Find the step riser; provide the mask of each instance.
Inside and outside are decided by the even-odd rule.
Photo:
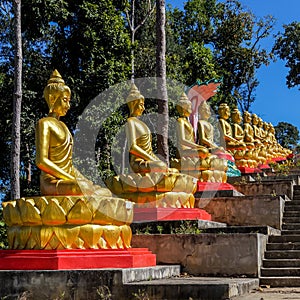
[[[298,225],[299,224],[295,224],[291,223],[293,224],[283,224],[282,227],[283,230],[289,230],[296,231],[294,230],[298,231],[296,230],[300,231],[300,224]]]
[[[264,277],[286,277],[290,276],[291,277],[300,276],[300,269],[261,269],[261,276]]]
[[[300,287],[300,277],[298,278],[291,278],[287,277],[285,278],[260,278],[260,285],[269,285],[272,287]]]
[[[300,252],[300,245],[298,242],[297,244],[293,243],[270,243],[272,244],[267,244],[266,250],[269,251],[280,250],[284,251],[289,250],[299,250]]]
[[[299,227],[300,225],[300,215],[298,216],[292,216],[284,217],[283,219],[283,223],[289,225],[287,224],[291,224],[291,223],[295,224],[299,223]]]
[[[300,259],[300,251],[267,251],[269,252],[265,252],[265,258],[268,259]]]
[[[287,235],[285,236],[269,236],[268,241],[270,243],[295,243],[300,242],[300,235]]]
[[[269,260],[265,259],[264,261],[263,259],[263,267],[266,268],[300,268],[300,260]]]
[[[299,217],[300,219],[300,212],[294,212],[290,211],[292,212],[284,212],[284,218],[287,217]]]

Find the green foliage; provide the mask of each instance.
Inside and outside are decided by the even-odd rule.
[[[72,91],[72,108],[63,120],[73,132],[80,116],[92,99],[109,87],[130,78],[131,47],[130,32],[124,18],[124,11],[127,1],[107,0],[55,0],[22,0],[23,73],[23,97],[21,121],[21,165],[22,195],[38,193],[39,170],[35,169],[35,147],[34,134],[36,121],[46,115],[48,109],[43,97],[43,90],[53,69],[57,68]],[[167,77],[175,79],[188,85],[194,84],[197,80],[204,81],[214,78],[224,78],[220,92],[213,98],[212,107],[224,100],[231,105],[239,104],[242,109],[248,109],[254,99],[254,92],[258,83],[255,76],[256,70],[263,64],[267,64],[271,56],[260,45],[261,40],[270,34],[273,24],[272,17],[257,21],[253,14],[244,10],[239,1],[195,0],[187,0],[183,10],[168,7],[166,28],[167,38]],[[2,193],[9,192],[9,161],[6,157],[10,151],[11,135],[13,76],[13,16],[11,8],[11,1],[7,0],[1,5],[0,14],[1,41],[0,46],[0,95],[1,99],[0,142],[1,151],[0,156],[0,188]],[[102,126],[97,139],[96,154],[101,175],[105,178],[114,174],[111,159],[111,149],[122,155],[124,143],[114,144],[113,140],[122,126],[126,114],[125,109],[120,107]],[[155,76],[156,59],[155,54],[156,41],[155,30],[155,14],[152,14],[137,32],[134,46],[136,77]],[[136,15],[138,20],[142,19],[145,1],[136,1],[137,7]],[[171,157],[175,152],[175,144],[169,139]],[[175,116],[174,104],[169,104],[170,116]],[[105,99],[104,105],[109,106],[115,99]],[[95,107],[95,112],[101,114],[103,106]],[[31,182],[29,176],[30,169],[32,173]],[[171,97],[174,102],[179,100]]]
[[[133,300],[150,300],[150,298],[148,294],[145,290],[141,290],[139,288],[137,293],[132,293],[133,298],[134,296]]]
[[[0,249],[4,249],[8,248],[7,232],[7,228],[4,222],[3,217],[3,211],[1,207],[0,212]]]
[[[289,123],[285,122],[279,122],[275,127],[274,125],[275,132],[275,136],[280,145],[284,147],[284,148],[288,148],[291,149],[296,146],[298,141],[299,141],[299,132],[298,128]]]
[[[300,84],[300,67],[299,63],[300,57],[300,22],[294,22],[283,26],[284,32],[277,35],[275,43],[273,49],[274,52],[278,57],[286,62],[286,67],[290,69],[286,78],[286,83],[289,88],[297,86]]]
[[[185,221],[167,222],[161,222],[142,224],[131,224],[131,229],[132,227],[133,234],[143,234],[147,235],[152,234],[199,234],[202,232],[198,227],[198,223],[199,222],[195,221],[183,220]]]

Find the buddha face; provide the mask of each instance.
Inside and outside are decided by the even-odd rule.
[[[246,123],[250,123],[251,121],[251,116],[249,112],[245,111],[244,114],[244,122]]]
[[[70,107],[70,93],[67,91],[63,91],[65,92],[61,92],[58,97],[53,106],[52,111],[54,113],[59,117],[61,116],[65,116],[67,113]]]
[[[252,124],[257,125],[258,123],[258,118],[256,114],[252,114]]]
[[[145,109],[144,104],[144,99],[143,98],[135,100],[130,103],[130,115],[136,117],[141,116],[143,113]]]
[[[241,123],[242,119],[240,112],[238,110],[234,110],[231,115],[231,116],[233,122],[238,124]]]
[[[176,108],[181,117],[189,117],[192,111],[192,106],[190,101],[179,101],[179,102],[176,106]]]
[[[201,119],[207,120],[211,115],[210,107],[208,105],[205,101],[200,104],[199,109],[198,111]]]
[[[263,125],[264,130],[268,130],[269,128],[269,126],[267,122],[264,122]]]
[[[226,120],[227,119],[230,117],[230,109],[228,105],[226,104],[221,104],[218,111],[220,117]]]

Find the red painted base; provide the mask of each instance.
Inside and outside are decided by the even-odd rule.
[[[210,182],[199,182],[198,180],[197,187],[197,192],[212,191],[221,191],[236,190],[231,184],[227,183],[220,183],[214,182],[216,183]]]
[[[213,154],[215,154],[220,158],[228,160],[234,162],[235,160],[233,156],[231,154],[222,152],[221,151],[217,151]]]
[[[89,269],[112,268],[125,268],[148,267],[156,265],[156,255],[151,252],[146,248],[129,248],[131,249],[95,250],[0,250],[0,270],[66,270]]]
[[[287,159],[284,157],[278,157],[273,159],[272,158],[273,162],[279,162],[284,161]]]
[[[241,171],[242,174],[246,174],[261,173],[262,171],[262,170],[258,168],[241,167],[240,167],[237,168]]]
[[[157,221],[188,220],[211,220],[211,215],[204,210],[196,208],[134,208],[134,215],[133,222]]]
[[[270,166],[268,164],[265,164],[257,166],[260,167],[258,168],[262,170],[265,169],[270,169]]]

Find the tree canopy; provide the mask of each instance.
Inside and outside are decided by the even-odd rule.
[[[130,1],[122,0],[44,0],[22,0],[23,76],[22,86],[23,90],[21,122],[21,174],[23,191],[34,192],[38,183],[38,171],[34,166],[35,147],[34,136],[36,121],[47,113],[47,106],[43,98],[43,90],[52,71],[57,68],[72,91],[72,108],[64,120],[72,132],[84,109],[92,99],[112,85],[130,79],[131,73],[131,46],[135,49],[135,77],[155,76],[155,46],[157,41],[155,31],[155,14],[150,15],[144,24],[136,33],[134,45],[131,45],[131,33],[125,17],[125,10]],[[167,77],[191,86],[198,80],[203,82],[215,78],[224,80],[220,91],[214,98],[211,104],[216,105],[224,100],[232,106],[239,104],[242,110],[248,110],[255,98],[255,88],[258,84],[255,71],[262,65],[268,63],[272,55],[261,47],[260,41],[271,33],[274,19],[270,17],[259,20],[250,12],[245,10],[237,0],[218,1],[214,0],[187,0],[183,9],[168,7],[166,17],[166,55]],[[0,167],[1,189],[5,194],[9,188],[9,162],[7,158],[11,145],[13,80],[14,75],[13,62],[13,21],[12,0],[3,0],[0,6],[0,29],[1,33],[0,52],[0,107],[2,114],[0,121]],[[109,167],[110,140],[125,119],[126,108],[122,107],[103,125],[97,141],[97,152],[101,158],[100,169]],[[109,103],[107,98],[107,102],[93,108],[100,114]],[[31,186],[27,184],[29,165],[32,173]],[[143,19],[143,13],[136,10],[137,20]],[[144,1],[136,0],[137,7],[144,7]],[[150,105],[149,109],[157,108]]]
[[[295,147],[298,143],[300,137],[298,128],[291,124],[286,122],[279,122],[275,127],[274,125],[275,132],[275,136],[277,140],[284,148],[288,148],[291,149]]]
[[[297,86],[300,84],[300,22],[291,22],[293,23],[284,26],[284,32],[277,35],[277,36],[273,50],[278,57],[286,62],[285,66],[289,69],[288,73],[286,77],[286,83],[289,88]]]

